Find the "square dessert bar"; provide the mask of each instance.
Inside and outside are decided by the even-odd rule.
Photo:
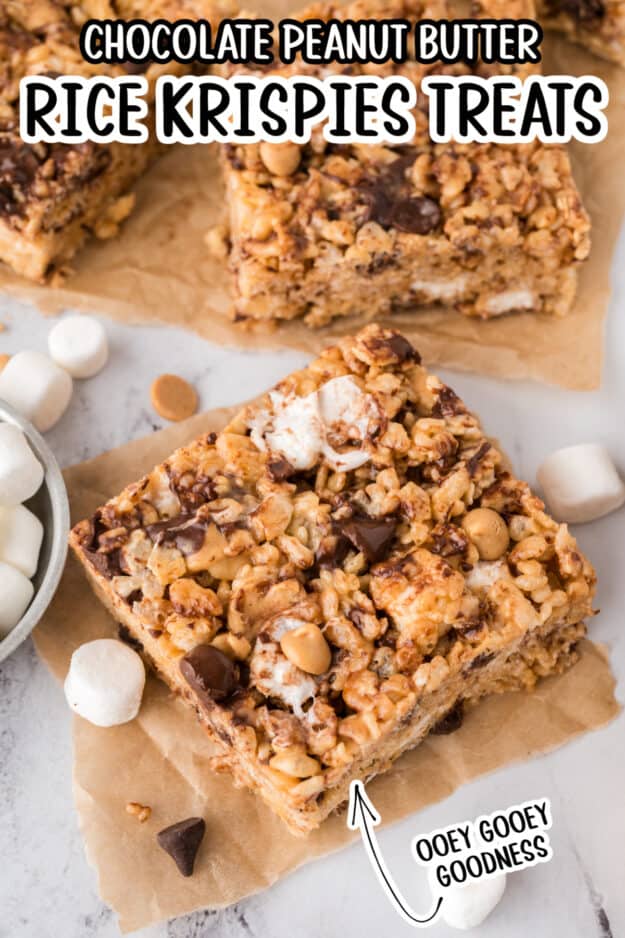
[[[378,318],[396,310],[434,302],[483,318],[524,310],[563,316],[570,308],[576,292],[577,266],[589,253],[589,222],[576,188],[566,150],[556,145],[433,144],[428,129],[428,100],[420,94],[415,114],[417,131],[411,144],[399,146],[328,144],[317,127],[308,145],[262,143],[224,146],[222,153],[229,210],[230,264],[234,281],[234,314],[237,319],[273,321],[303,317],[310,326],[321,326],[336,317],[356,313]],[[300,18],[400,18],[413,22],[465,16],[453,0],[359,0],[348,7],[317,5],[300,14]],[[412,60],[401,66],[324,66],[323,72],[297,61],[273,72],[285,76],[300,72],[321,77],[345,67],[349,74],[402,74],[419,88],[422,78],[434,73],[492,75],[512,72],[522,78],[534,70],[528,66],[424,66]],[[472,6],[471,17],[532,18],[532,0],[485,0]]]
[[[625,65],[625,10],[620,0],[538,0],[538,11],[540,21],[544,27],[562,32],[569,38],[577,42],[598,55],[621,65]]]
[[[243,409],[222,432],[206,434],[183,448],[72,529],[71,544],[101,599],[121,625],[120,635],[138,646],[172,690],[190,703],[221,751],[216,766],[231,771],[237,783],[257,791],[298,835],[312,830],[347,798],[351,779],[370,779],[431,732],[449,731],[459,725],[463,707],[486,694],[532,688],[539,677],[560,672],[574,662],[594,590],[595,574],[567,529],[547,516],[541,501],[506,469],[501,455],[455,393],[421,365],[417,352],[401,334],[373,325],[325,352],[305,370],[290,375],[258,402]]]
[[[37,0],[9,0],[0,4],[0,258],[19,274],[33,280],[41,280],[63,268],[91,233],[103,239],[113,236],[134,205],[134,195],[128,191],[161,149],[153,134],[145,144],[26,144],[19,137],[19,84],[22,77],[34,75],[120,75],[142,71],[140,66],[91,66],[81,58],[79,47],[80,27],[89,18],[181,18],[218,16],[228,8],[225,0]],[[149,81],[160,73],[158,65],[150,65],[146,74]]]

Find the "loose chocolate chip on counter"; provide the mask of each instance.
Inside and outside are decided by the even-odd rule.
[[[180,670],[184,679],[200,698],[209,698],[213,700],[222,700],[231,694],[238,686],[239,674],[238,666],[229,658],[215,647],[208,645],[198,645],[180,661]]]
[[[205,833],[205,821],[198,817],[192,817],[176,823],[160,831],[157,835],[157,841],[160,847],[171,856],[183,876],[188,877],[192,875],[197,853]]]
[[[463,722],[464,714],[463,701],[457,701],[455,705],[437,722],[430,732],[435,735],[447,735],[454,732],[459,729]]]
[[[437,203],[432,199],[426,196],[420,196],[396,201],[393,205],[391,219],[391,223],[393,227],[405,232],[423,235],[428,234],[439,226],[441,219],[441,212]]]
[[[343,531],[346,536],[358,550],[362,552],[370,563],[382,560],[394,536],[397,525],[395,519],[382,519],[356,518],[345,524]]]

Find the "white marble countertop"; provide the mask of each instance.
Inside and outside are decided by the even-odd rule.
[[[604,729],[583,737],[553,754],[491,775],[462,788],[445,801],[378,835],[385,858],[408,902],[426,907],[419,871],[407,854],[411,836],[535,797],[548,796],[552,802],[554,859],[549,864],[512,875],[504,901],[478,932],[484,938],[527,938],[528,934],[558,938],[616,938],[625,934],[625,716]],[[5,863],[0,880],[0,938],[111,938],[119,934],[114,914],[98,898],[94,873],[85,860],[72,803],[70,717],[61,690],[37,658],[30,640],[0,666],[0,855]],[[162,426],[149,405],[150,380],[164,370],[183,374],[199,389],[203,409],[236,402],[256,394],[306,359],[304,355],[237,352],[214,347],[191,334],[164,328],[127,328],[107,322],[112,348],[110,366],[93,380],[78,383],[70,411],[47,437],[63,466],[76,462]],[[603,441],[625,472],[624,402],[625,398],[625,241],[622,237],[614,267],[615,289],[607,330],[605,375],[601,391],[578,394],[532,384],[504,383],[467,375],[444,375],[483,417],[487,430],[501,439],[521,476],[534,481],[537,464],[553,448],[582,441]],[[396,916],[376,882],[361,845],[304,868],[270,890],[222,912],[199,913],[142,931],[141,938],[317,938],[377,938],[381,934],[408,935],[413,931]],[[593,623],[593,638],[608,644],[621,685],[625,676],[625,642],[622,614],[625,586],[622,570],[625,510],[576,531],[599,571],[601,616]],[[30,347],[45,349],[49,322],[32,309],[4,298],[0,306],[0,319],[8,328],[0,336],[0,352]],[[456,934],[443,924],[428,931],[435,938]]]

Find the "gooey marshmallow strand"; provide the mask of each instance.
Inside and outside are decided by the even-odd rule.
[[[379,426],[380,413],[374,397],[362,391],[351,376],[342,376],[330,380],[319,389],[306,396],[288,397],[278,391],[269,392],[274,412],[262,411],[251,423],[251,439],[260,450],[280,453],[297,471],[312,468],[320,455],[324,457],[334,471],[349,471],[359,468],[371,458],[364,446],[339,453],[330,443],[328,437],[341,426],[348,428],[348,439],[362,442]]]

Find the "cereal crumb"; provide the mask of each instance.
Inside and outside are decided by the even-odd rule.
[[[135,802],[128,802],[126,805],[126,811],[127,813],[136,817],[140,823],[144,823],[150,818],[152,810],[150,806],[145,805]]]
[[[153,407],[160,416],[171,421],[180,421],[193,415],[197,411],[198,399],[196,391],[187,381],[177,375],[169,374],[164,374],[156,378],[151,387],[151,399]]]
[[[207,231],[204,237],[204,241],[210,252],[216,259],[223,260],[227,258],[229,251],[229,234],[227,226],[223,224],[218,224]]]

